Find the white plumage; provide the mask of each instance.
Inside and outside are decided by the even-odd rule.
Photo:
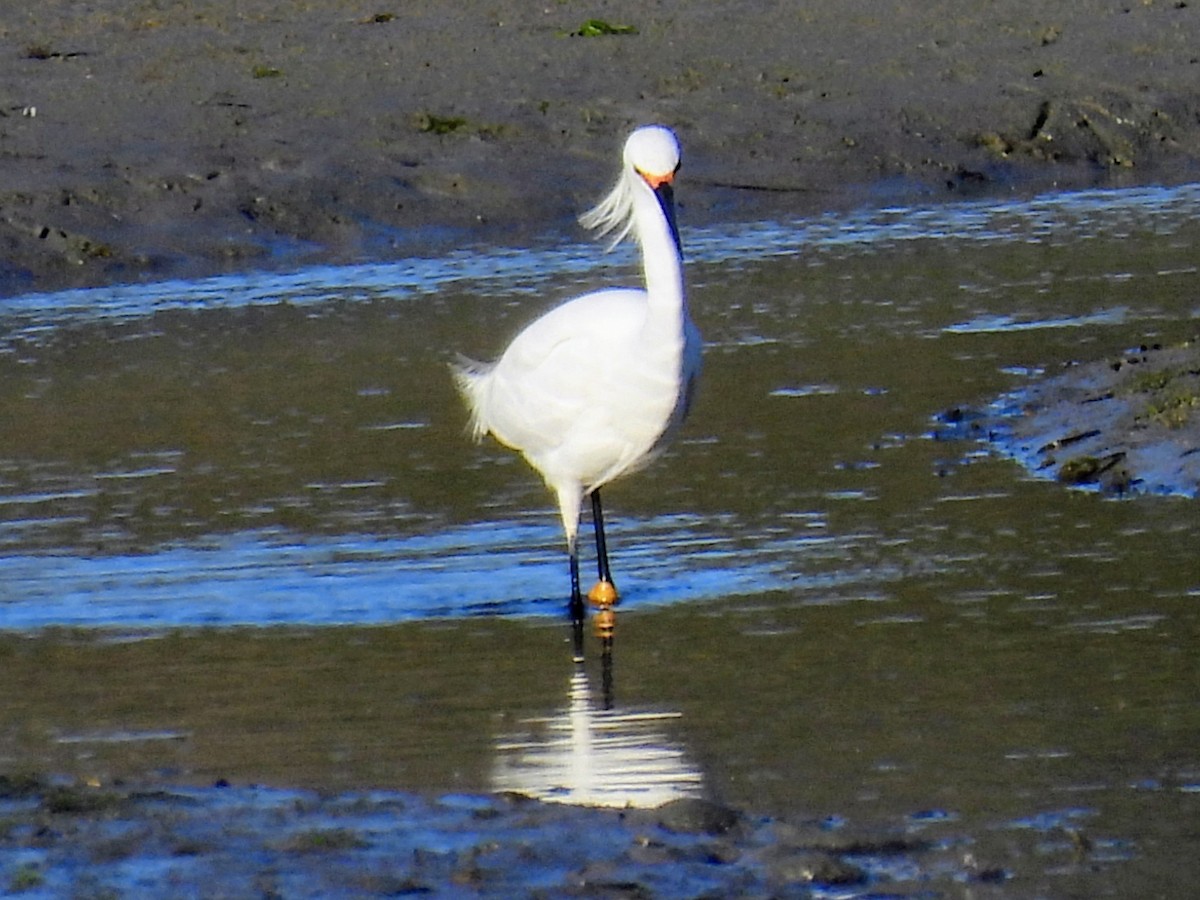
[[[577,652],[583,608],[578,589],[576,540],[583,497],[592,494],[601,582],[610,582],[604,548],[598,489],[617,477],[644,466],[658,454],[686,414],[700,366],[701,340],[688,314],[679,241],[674,219],[672,181],[681,157],[675,134],[660,125],[636,129],[625,142],[622,172],[613,190],[579,221],[600,234],[614,234],[613,245],[632,232],[641,249],[646,288],[607,289],[579,296],[549,311],[519,333],[496,363],[486,364],[464,360],[454,367],[455,380],[471,411],[471,430],[478,439],[489,433],[506,446],[521,452],[556,494],[571,560],[572,582],[571,614],[577,625]]]

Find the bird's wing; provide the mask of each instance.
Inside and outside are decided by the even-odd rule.
[[[608,290],[582,296],[554,309],[528,326],[510,345],[493,370],[487,413],[488,428],[505,444],[532,454],[547,450],[568,433],[572,425],[604,401],[596,395],[605,381],[604,372],[611,363],[611,347],[627,346],[640,327],[645,315],[644,293],[636,290]]]

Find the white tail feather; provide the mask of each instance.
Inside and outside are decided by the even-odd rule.
[[[470,416],[468,430],[475,440],[480,440],[489,432],[489,426],[483,417],[489,376],[495,364],[482,363],[458,354],[456,361],[450,365],[455,384],[467,404]]]

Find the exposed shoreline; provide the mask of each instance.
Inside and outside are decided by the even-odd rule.
[[[572,220],[613,178],[615,152],[630,125],[657,119],[678,129],[686,151],[680,194],[684,222],[751,220],[902,201],[935,202],[971,196],[1025,196],[1045,190],[1200,180],[1199,6],[1173,2],[999,2],[956,5],[954,12],[900,2],[813,9],[730,2],[696,8],[679,2],[535,6],[509,0],[474,8],[411,4],[394,11],[359,0],[335,6],[211,1],[176,8],[102,0],[83,9],[55,3],[32,7],[0,30],[0,295],[243,270],[395,258],[477,244],[516,245],[557,233],[578,235]],[[637,33],[575,35],[591,18]]]

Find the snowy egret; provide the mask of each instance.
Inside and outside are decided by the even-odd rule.
[[[578,296],[549,311],[518,334],[496,363],[486,364],[464,359],[454,366],[454,376],[470,410],[472,434],[478,439],[490,433],[502,444],[521,453],[556,495],[567,543],[571,582],[569,611],[573,624],[576,660],[582,659],[582,633],[585,609],[579,586],[577,536],[583,499],[590,495],[596,541],[599,580],[587,595],[606,615],[618,598],[609,569],[599,489],[614,479],[646,465],[659,454],[686,415],[700,367],[701,338],[688,313],[672,185],[681,160],[678,141],[670,129],[652,124],[632,131],[624,146],[622,170],[614,189],[579,221],[600,235],[615,234],[609,249],[632,232],[641,250],[645,289],[609,288]]]

